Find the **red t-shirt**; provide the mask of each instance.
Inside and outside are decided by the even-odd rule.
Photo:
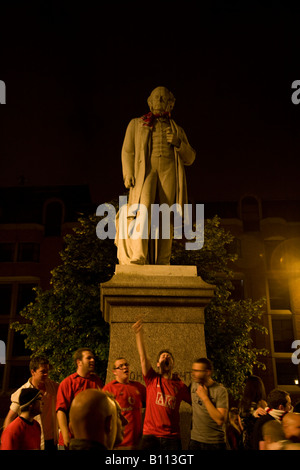
[[[128,423],[125,427],[124,434],[124,438],[122,442],[119,446],[122,447],[126,447],[137,446],[142,432],[142,417],[141,413],[142,407],[142,403],[146,401],[146,389],[144,385],[136,381],[130,381],[127,383],[120,383],[116,380],[114,380],[105,385],[103,389],[104,391],[106,390],[112,394],[118,402],[122,410],[123,415],[127,419]]]
[[[179,410],[180,404],[182,400],[191,403],[191,396],[188,387],[178,378],[173,376],[170,380],[163,377],[151,368],[144,378],[146,385],[147,396],[145,417],[143,431],[143,435],[153,435],[157,437],[173,438],[174,439],[180,438],[180,431]]]
[[[41,438],[41,429],[39,424],[35,419],[31,422],[21,417],[18,417],[9,424],[3,432],[1,436],[1,450],[40,450]]]
[[[80,377],[77,372],[67,377],[60,383],[57,394],[56,408],[56,412],[60,410],[64,412],[68,419],[71,404],[76,395],[80,392],[87,389],[102,389],[103,385],[102,380],[97,376],[93,374],[87,377]],[[62,435],[60,432],[59,439],[59,445],[64,445]]]

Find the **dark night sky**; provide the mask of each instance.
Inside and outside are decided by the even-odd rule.
[[[146,100],[152,89],[160,84],[167,87],[175,94],[176,102],[173,117],[185,130],[191,144],[197,150],[197,160],[187,171],[189,195],[197,201],[237,200],[243,193],[254,193],[265,199],[300,199],[300,107],[291,103],[291,83],[300,78],[300,44],[299,11],[285,6],[283,2],[272,2],[272,7],[261,7],[258,2],[208,2],[210,6],[201,6],[201,2],[137,2],[108,2],[109,7],[103,2],[43,2],[1,2],[0,79],[6,82],[7,104],[0,107],[0,187],[17,185],[22,177],[26,185],[89,184],[94,202],[101,203],[123,193],[120,156],[123,137],[129,120],[148,111]]]

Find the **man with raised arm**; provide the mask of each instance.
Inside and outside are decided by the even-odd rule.
[[[146,409],[141,447],[142,449],[163,450],[181,450],[179,411],[180,404],[182,400],[191,403],[190,393],[188,388],[177,375],[173,374],[174,360],[172,353],[167,350],[160,351],[157,358],[157,364],[158,372],[155,372],[147,355],[143,334],[143,328],[142,321],[140,320],[133,325],[133,329],[135,333],[138,352],[140,357],[142,372],[145,381],[147,394],[146,399]]]

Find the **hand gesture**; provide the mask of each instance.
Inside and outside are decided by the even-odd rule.
[[[167,142],[172,145],[178,147],[180,147],[181,141],[177,136],[177,135],[172,132],[171,127],[168,127],[166,130],[166,134]]]
[[[208,390],[206,386],[204,385],[199,384],[196,392],[200,399],[203,401],[208,397]]]
[[[134,176],[127,176],[129,177],[125,177],[125,179],[124,184],[127,189],[132,188],[130,187],[134,187],[135,183],[135,179]]]
[[[138,320],[132,327],[135,333],[136,334],[137,334],[141,331],[143,327],[142,320]]]

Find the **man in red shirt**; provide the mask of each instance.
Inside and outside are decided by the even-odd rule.
[[[104,386],[103,390],[108,391],[113,395],[121,407],[122,413],[128,422],[125,427],[124,436],[123,441],[115,448],[120,449],[137,449],[138,447],[142,432],[142,407],[146,400],[146,389],[144,385],[139,382],[129,380],[129,365],[125,358],[118,358],[114,364],[113,372],[115,376],[115,379]]]
[[[182,399],[191,405],[191,399],[188,387],[183,383],[179,377],[172,373],[174,365],[174,359],[172,355],[168,350],[164,350],[159,353],[157,361],[158,373],[154,371],[148,358],[144,342],[143,335],[142,322],[138,321],[132,326],[136,335],[137,348],[139,353],[141,363],[142,371],[146,385],[147,396],[146,403],[146,409],[141,447],[142,449],[163,450],[181,450],[180,425],[179,407]]]
[[[69,412],[72,401],[77,394],[82,391],[91,388],[98,389],[102,389],[103,385],[102,381],[95,373],[95,358],[93,352],[87,348],[79,348],[74,355],[74,361],[77,367],[77,371],[64,379],[60,384],[57,393],[56,411],[60,430],[59,443],[59,448],[62,449],[63,447],[68,449],[71,438],[68,425],[68,420]]]
[[[41,428],[38,422],[33,418],[40,414],[42,409],[42,393],[34,388],[28,388],[23,390],[22,388],[19,399],[20,411],[21,411],[20,415],[9,424],[2,433],[1,440],[1,450],[40,450],[41,436]]]
[[[4,422],[4,429],[19,415],[20,408],[19,403],[19,396],[23,388],[34,388],[40,390],[43,396],[43,408],[41,413],[35,417],[41,427],[41,448],[50,451],[57,450],[58,434],[58,429],[56,413],[56,397],[59,384],[50,379],[48,376],[50,368],[49,360],[45,357],[41,356],[36,356],[31,359],[29,366],[31,376],[27,382],[11,395],[11,403],[9,411]]]

